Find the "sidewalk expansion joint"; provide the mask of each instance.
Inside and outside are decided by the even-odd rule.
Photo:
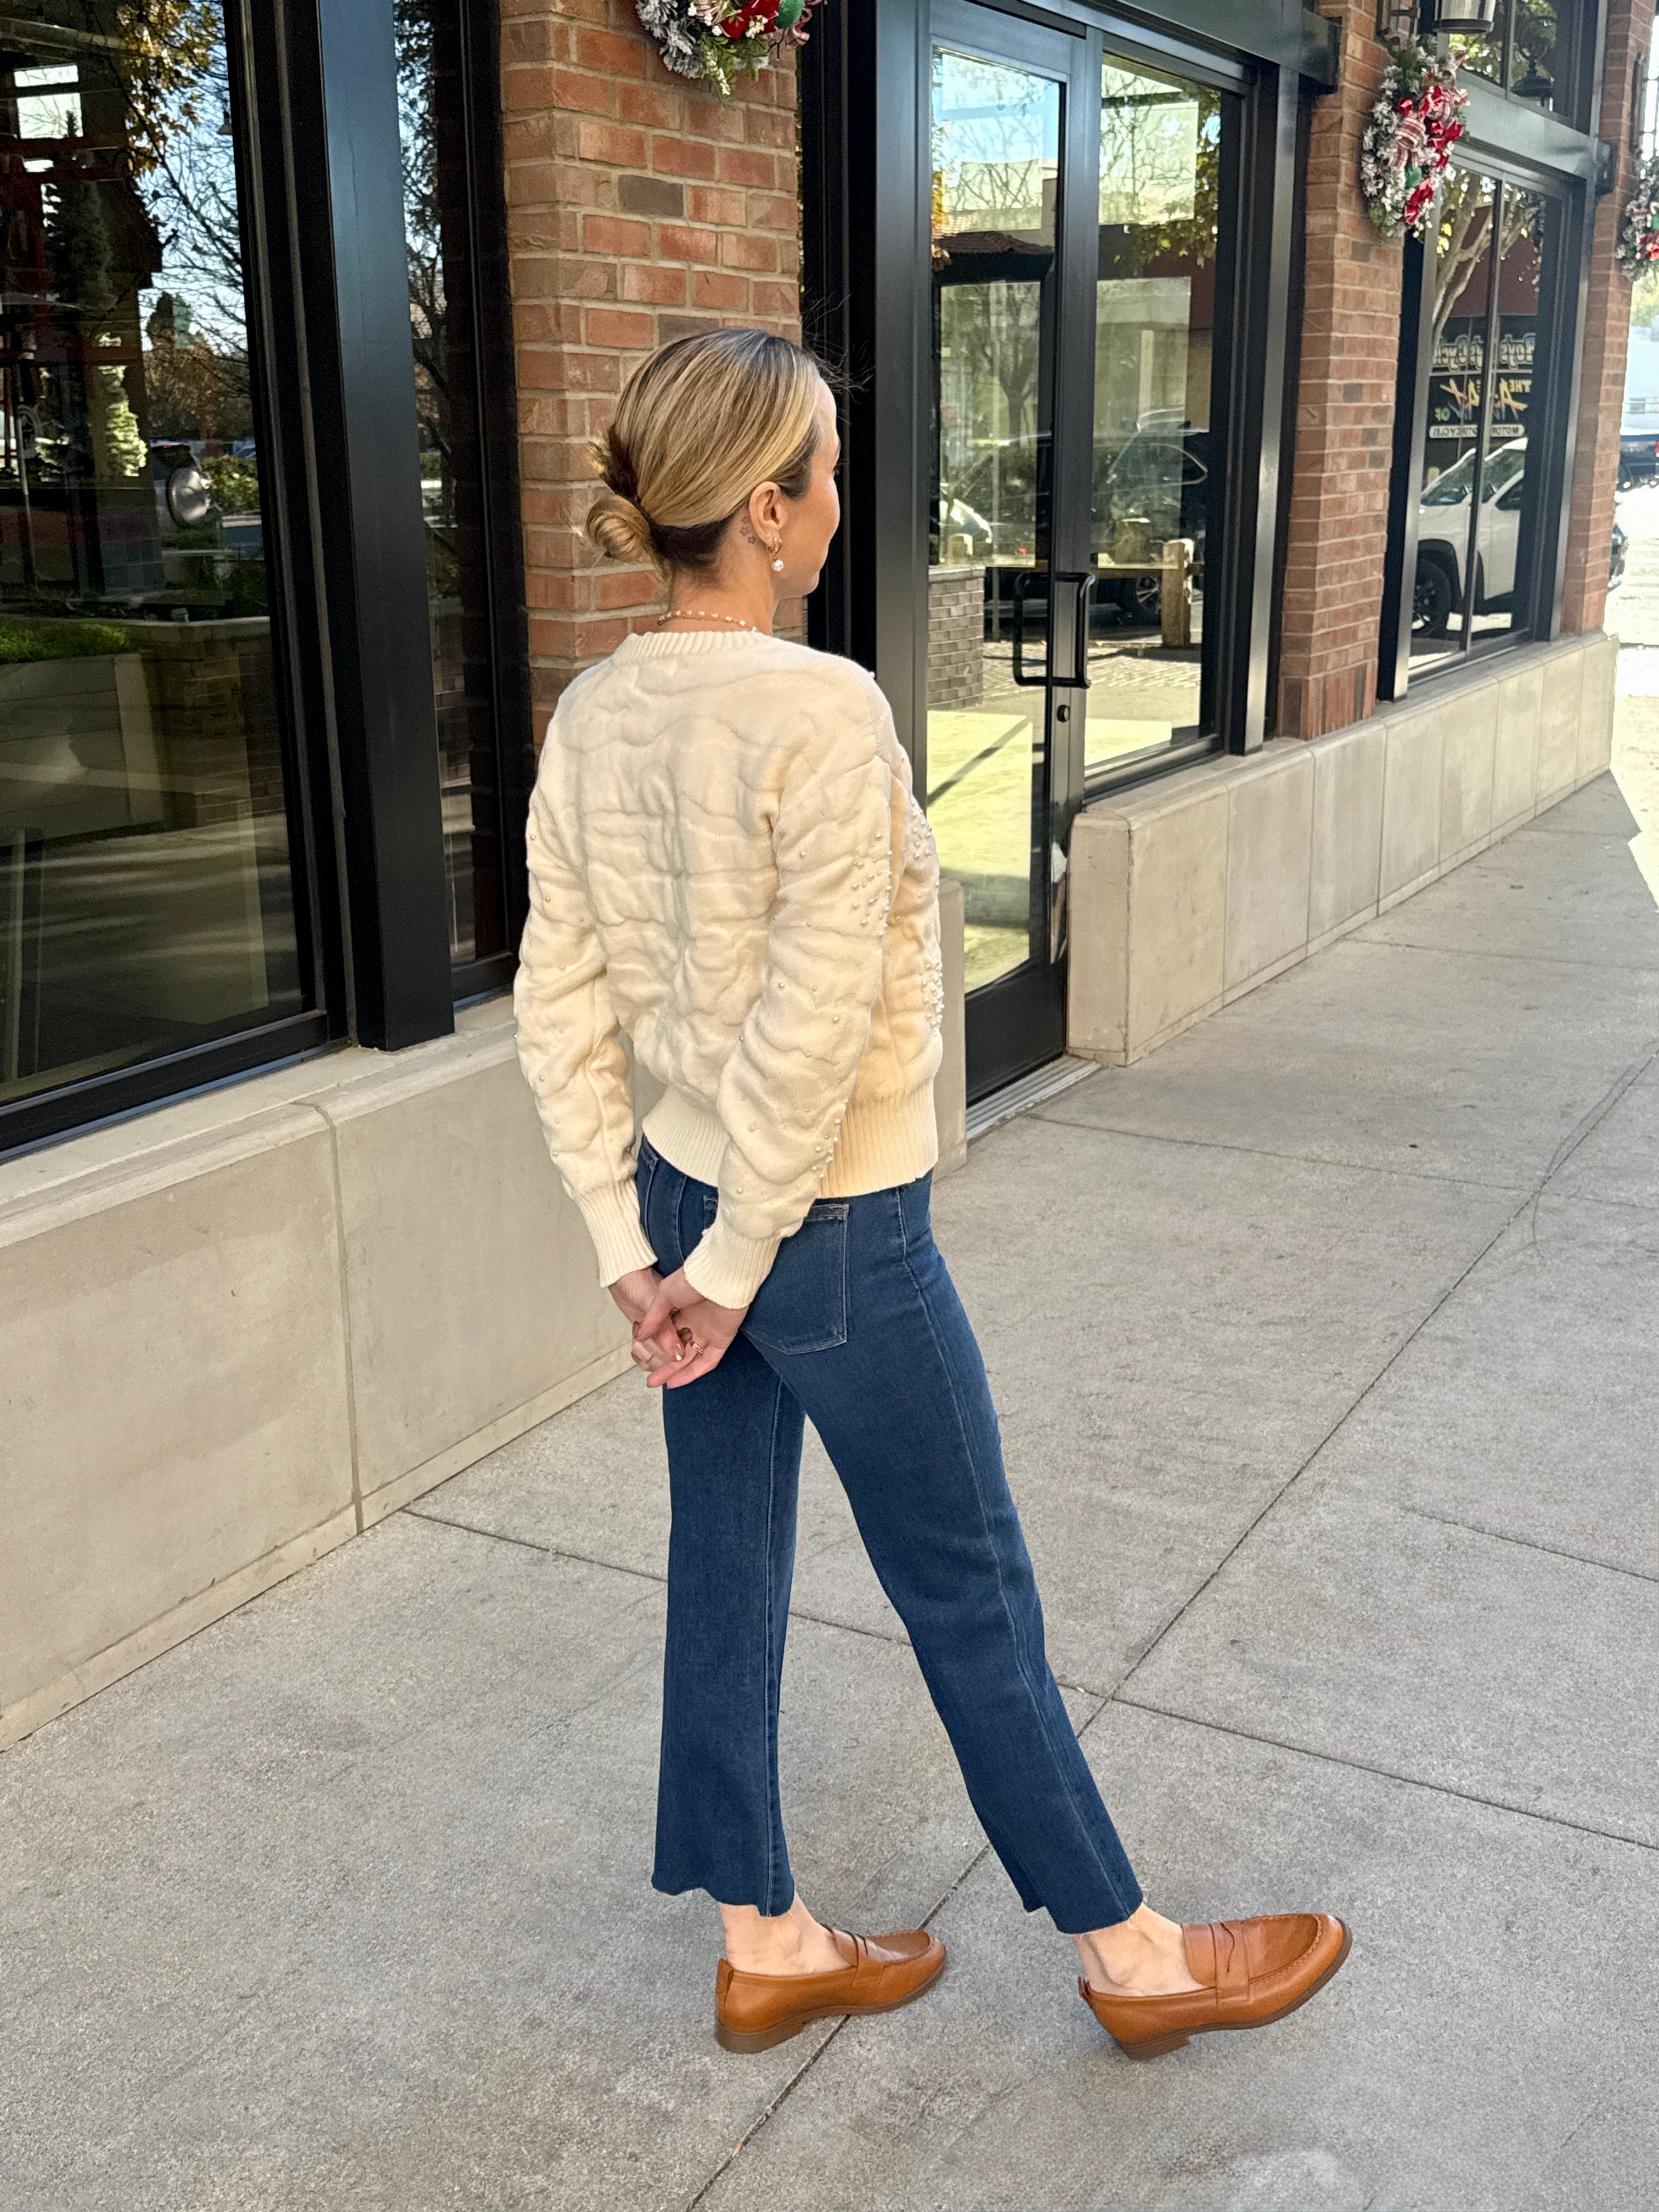
[[[912,1650],[909,1638],[904,1634],[817,1614],[791,1604],[787,1616],[791,1621],[798,1620],[881,1641],[898,1649]]]
[[[1587,1112],[1559,1146],[1541,1176],[1430,1306],[1301,1462],[1264,1504],[1194,1590],[1176,1607],[1124,1677],[1125,1687],[1299,1481],[1426,1329],[1504,1237],[1529,1212],[1534,1241],[1538,1208],[1550,1182],[1659,1055],[1659,1039],[1656,1039],[1614,1079],[1601,1100]]]
[[[1531,1192],[1531,1184],[1517,1181],[1492,1182],[1483,1178],[1449,1174],[1407,1164],[1394,1165],[1234,1142],[1209,1136],[1183,1136],[1097,1121],[1067,1119],[1065,1115],[1035,1110],[1030,1118],[1043,1123],[1095,1134],[1115,1136],[1152,1144],[1277,1160],[1293,1164],[1346,1170],[1352,1173],[1443,1183],[1460,1188],[1508,1194]]]
[[[1493,1540],[1531,1549],[1549,1556],[1598,1571],[1659,1585],[1659,1575],[1581,1554],[1533,1539],[1501,1531],[1408,1504],[1401,1509],[1410,1515]]]
[[[1490,946],[1436,945],[1407,939],[1364,936],[1353,933],[1339,941],[1359,951],[1385,952],[1409,951],[1448,959],[1508,961],[1547,968],[1613,968],[1615,972],[1642,977],[1659,972],[1659,968],[1639,963],[1627,967],[1567,954],[1543,951],[1510,951]]]
[[[665,1585],[667,1578],[665,1572],[647,1569],[489,1528],[436,1514],[414,1504],[399,1509],[404,1515],[429,1523],[530,1550],[544,1557],[581,1564]],[[910,1650],[914,1648],[907,1634],[819,1614],[791,1604],[788,1619],[883,1642],[895,1649]],[[1055,1676],[1060,1688],[1097,1701],[1097,1713],[1113,1694],[1094,1686]]]
[[[1549,1182],[1607,1116],[1659,1059],[1659,1038],[1656,1039],[1621,1073],[1599,1102],[1589,1109],[1560,1145],[1528,1201],[1533,1214],[1532,1234],[1535,1243],[1537,1210]]]
[[[757,2137],[812,2069],[848,2023],[850,2016],[842,2016],[754,2119],[683,2207],[683,2212],[695,2212],[741,2154]],[[921,1918],[920,1926],[927,1928],[990,1854],[989,1843],[981,1846]]]
[[[661,1584],[666,1582],[666,1574],[589,1555],[445,1516],[410,1505],[399,1510],[409,1517],[495,1541],[533,1551],[540,1556],[581,1564]]]
[[[1366,1760],[1320,1749],[1228,1723],[1214,1721],[1119,1693],[1112,1702],[1126,1707],[1180,1723],[1375,1777],[1514,1816],[1596,1838],[1651,1854],[1659,1854],[1659,1840],[1613,1830],[1438,1782]]]
[[[1536,965],[1582,968],[1639,977],[1659,974],[1659,963],[1650,966],[1564,954],[1510,951],[1491,947],[1437,945],[1392,937],[1354,940],[1378,949],[1411,951],[1462,957],[1497,959]]]
[[[406,1505],[400,1510],[404,1516],[486,1539],[532,1550],[540,1555],[550,1556],[553,1547],[530,1540],[422,1510],[412,1505]]]

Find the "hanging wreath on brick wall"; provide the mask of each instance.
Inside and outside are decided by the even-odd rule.
[[[756,76],[777,49],[806,43],[805,23],[816,0],[635,0],[639,19],[657,44],[665,66],[678,75],[712,84],[723,97],[730,94],[738,76]]]
[[[1633,280],[1659,260],[1659,155],[1650,155],[1639,161],[1633,181],[1632,193],[1626,206],[1616,250],[1619,264],[1626,276]]]
[[[1427,236],[1438,190],[1455,143],[1464,134],[1468,95],[1457,82],[1458,56],[1442,57],[1419,41],[1412,40],[1399,49],[1384,76],[1362,140],[1360,166],[1362,190],[1371,222],[1385,237]]]

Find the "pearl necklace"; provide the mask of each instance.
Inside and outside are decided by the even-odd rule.
[[[763,629],[761,626],[716,611],[698,610],[694,608],[670,609],[659,618],[659,622],[665,623],[678,619],[695,619],[723,623],[736,628],[761,635],[771,635],[770,631]]]

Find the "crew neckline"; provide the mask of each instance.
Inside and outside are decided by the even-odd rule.
[[[733,630],[633,632],[616,647],[616,655],[627,654],[630,658],[662,656],[678,652],[753,647],[758,645],[793,645],[796,641],[780,638],[775,633]]]

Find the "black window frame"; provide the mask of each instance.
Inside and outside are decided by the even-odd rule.
[[[289,842],[301,961],[311,1010],[0,1105],[0,1159],[348,1042],[391,1051],[451,1033],[456,1003],[501,991],[512,980],[513,952],[452,967],[429,639],[392,0],[223,0],[233,122],[239,137],[246,307],[268,511],[276,676],[288,737]],[[484,554],[489,568],[500,832],[507,945],[515,944],[528,906],[521,833],[533,772],[499,98],[498,0],[457,0],[465,27],[472,313],[488,373],[479,379],[482,448],[491,457]]]
[[[284,736],[285,799],[299,968],[308,1009],[197,1044],[0,1103],[0,1158],[255,1070],[316,1054],[344,1030],[346,981],[335,870],[317,791],[329,788],[330,755],[325,743],[310,556],[307,455],[298,398],[304,386],[291,296],[295,248],[283,146],[285,127],[253,0],[226,0],[227,84],[239,149],[238,205],[250,356],[257,366],[252,392],[269,554],[273,676]]]
[[[1470,78],[1466,135],[1457,148],[1457,166],[1536,195],[1544,207],[1546,228],[1537,323],[1536,362],[1528,412],[1528,493],[1522,526],[1528,553],[1509,629],[1474,638],[1467,610],[1460,648],[1432,664],[1412,668],[1411,641],[1420,492],[1432,371],[1433,244],[1407,240],[1402,257],[1401,317],[1378,656],[1377,697],[1394,702],[1510,650],[1559,635],[1565,587],[1568,506],[1572,475],[1595,198],[1606,185],[1600,143],[1558,118],[1481,80]],[[1498,349],[1489,343],[1484,351],[1476,470],[1484,465]],[[1584,9],[1578,32],[1594,40],[1588,74],[1598,82],[1602,9],[1594,3]],[[1538,466],[1530,466],[1535,440]]]

